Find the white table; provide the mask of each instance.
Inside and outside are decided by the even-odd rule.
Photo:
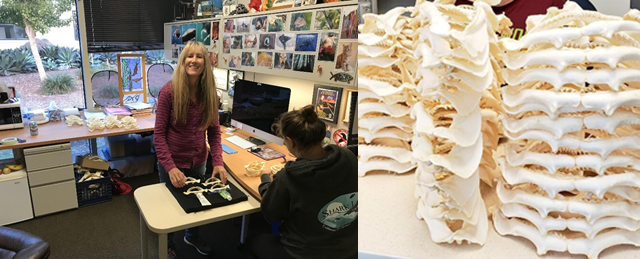
[[[359,258],[367,259],[398,258],[445,258],[449,259],[490,258],[494,259],[507,258],[530,259],[586,259],[586,256],[555,252],[550,252],[545,256],[537,256],[534,244],[529,241],[520,237],[497,235],[490,220],[488,237],[484,246],[465,244],[461,245],[451,244],[437,244],[432,241],[426,223],[416,217],[417,200],[414,196],[415,184],[414,174],[400,175],[374,174],[359,178],[359,189],[358,242]],[[610,247],[600,254],[599,259],[628,258],[640,258],[640,248],[628,245]]]
[[[184,229],[203,225],[253,213],[260,211],[260,203],[250,195],[248,195],[248,200],[234,204],[194,213],[185,213],[182,208],[167,188],[164,183],[160,183],[138,188],[134,193],[135,200],[140,210],[140,220],[141,242],[142,258],[148,258],[148,242],[147,240],[148,230],[158,234],[159,259],[167,259],[167,234]],[[246,194],[246,191],[231,177],[226,178]],[[243,239],[246,231],[245,220],[243,216],[243,232],[240,239]]]

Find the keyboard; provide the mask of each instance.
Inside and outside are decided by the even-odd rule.
[[[251,142],[244,139],[238,136],[234,136],[226,138],[226,140],[239,147],[243,149],[247,149],[256,146],[256,145]]]

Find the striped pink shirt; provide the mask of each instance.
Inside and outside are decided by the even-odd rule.
[[[187,113],[186,123],[172,123],[175,118],[173,110],[173,101],[171,89],[171,82],[163,86],[159,93],[154,132],[154,138],[156,153],[159,161],[167,172],[176,167],[183,168],[190,168],[198,166],[206,162],[207,158],[207,149],[205,141],[205,131],[199,129],[202,117],[199,103],[189,102]],[[208,140],[211,148],[212,166],[223,166],[221,142],[221,133],[219,125],[213,125],[208,128]]]

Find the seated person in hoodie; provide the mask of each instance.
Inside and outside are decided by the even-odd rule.
[[[357,258],[357,204],[358,200],[357,159],[353,153],[336,145],[328,145],[323,147],[322,143],[326,133],[326,126],[318,117],[312,105],[308,105],[299,110],[287,112],[273,126],[274,132],[284,139],[284,144],[297,159],[286,163],[283,169],[273,176],[273,182],[270,174],[266,173],[261,176],[262,182],[258,188],[262,198],[261,209],[266,219],[271,222],[283,221],[279,228],[280,236],[266,234],[248,237],[246,247],[254,258],[333,258],[337,259],[350,258]]]

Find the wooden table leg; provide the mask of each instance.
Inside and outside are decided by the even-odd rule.
[[[248,228],[250,220],[248,216],[247,218],[247,215],[243,215],[242,218],[242,223],[241,232],[240,243],[243,244],[244,244],[244,242],[248,233]]]
[[[143,217],[142,213],[140,213],[140,225],[141,245],[141,255],[143,259],[148,259],[148,229]]]
[[[159,233],[158,236],[159,257],[161,259],[167,259],[167,249],[168,251],[167,244],[167,233]]]

